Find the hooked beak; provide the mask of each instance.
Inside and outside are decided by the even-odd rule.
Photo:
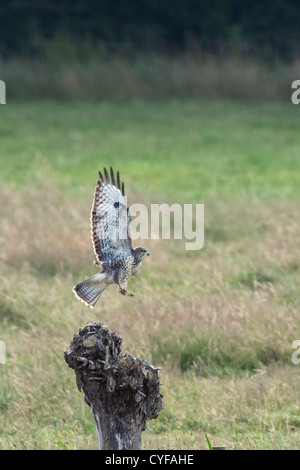
[[[150,256],[150,253],[148,252],[145,254],[148,256]]]

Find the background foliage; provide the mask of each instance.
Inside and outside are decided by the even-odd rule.
[[[300,36],[299,22],[300,16],[300,6],[297,0],[275,0],[271,2],[264,0],[253,0],[249,3],[236,0],[163,0],[159,1],[147,0],[132,1],[122,0],[88,0],[64,0],[57,2],[50,0],[13,0],[1,5],[0,32],[1,51],[7,55],[16,54],[42,54],[41,38],[50,39],[57,35],[63,35],[78,45],[84,42],[92,44],[100,43],[111,50],[122,47],[132,52],[136,47],[140,50],[156,52],[161,51],[176,52],[195,47],[206,53],[220,54],[227,50],[270,57],[277,56],[284,59],[292,59],[297,55]]]

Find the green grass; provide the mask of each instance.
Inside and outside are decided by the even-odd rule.
[[[85,191],[95,180],[95,169],[110,164],[120,169],[133,189],[140,191],[147,189],[152,193],[174,199],[176,185],[176,196],[192,202],[202,200],[211,192],[218,192],[219,197],[231,197],[241,193],[250,197],[267,198],[281,198],[298,197],[299,179],[299,113],[297,107],[290,104],[248,104],[228,102],[183,101],[173,101],[169,103],[151,103],[137,102],[125,105],[103,103],[95,104],[77,103],[61,104],[50,102],[11,104],[1,109],[1,144],[0,177],[2,181],[35,185],[44,172],[67,190],[77,191],[84,187]]]
[[[0,449],[97,449],[97,438],[91,414],[76,386],[74,374],[64,362],[63,351],[68,348],[74,334],[90,320],[101,320],[123,337],[123,349],[162,367],[161,376],[164,409],[156,420],[149,422],[143,437],[143,447],[150,449],[208,449],[208,439],[212,446],[225,446],[229,449],[295,449],[299,447],[299,370],[291,363],[292,343],[300,334],[299,307],[300,303],[299,232],[300,158],[299,109],[289,103],[245,103],[225,101],[182,101],[114,103],[51,102],[10,103],[0,112],[0,270],[1,274],[0,339],[6,342],[7,364],[0,367]],[[136,294],[135,301],[119,295],[114,287],[109,287],[93,311],[76,300],[72,293],[73,284],[94,272],[89,217],[98,170],[109,165],[121,171],[130,203],[205,203],[205,245],[201,251],[185,251],[183,241],[144,240],[140,243],[149,249],[151,257],[144,262],[140,275],[130,281],[130,290]]]
[[[290,358],[290,350],[281,348],[274,342],[274,336],[271,341],[266,338],[264,343],[261,338],[255,339],[248,330],[245,335],[240,335],[232,336],[216,327],[213,331],[196,331],[191,329],[182,332],[182,335],[176,338],[171,337],[165,330],[153,336],[152,354],[154,363],[161,361],[177,368],[184,373],[190,370],[194,370],[197,375],[205,377],[212,375],[223,377],[223,376],[242,375],[246,372],[253,372],[260,367],[269,365],[275,362],[282,364],[288,363]]]

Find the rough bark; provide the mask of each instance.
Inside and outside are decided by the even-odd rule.
[[[114,332],[110,332],[107,326],[102,322],[90,322],[75,335],[69,349],[64,353],[65,361],[75,372],[78,389],[84,391],[86,402],[90,407],[95,420],[99,441],[99,447],[103,450],[115,450],[119,449],[130,450],[141,448],[141,433],[145,428],[147,419],[156,419],[162,407],[158,370],[147,362],[128,354],[121,353],[121,337]]]

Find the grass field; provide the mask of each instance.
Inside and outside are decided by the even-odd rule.
[[[299,449],[300,431],[299,386],[300,368],[292,363],[292,342],[300,337],[299,251],[300,233],[300,158],[299,108],[289,103],[249,103],[222,101],[171,101],[167,102],[112,104],[35,102],[13,103],[1,107],[0,120],[0,261],[1,283],[0,312],[0,339],[6,343],[7,365],[0,365],[0,449],[96,449],[98,444],[93,419],[76,387],[74,373],[64,362],[63,353],[68,347],[74,334],[90,320],[101,320],[123,337],[123,349],[162,367],[161,376],[164,409],[157,420],[149,422],[143,436],[143,449],[207,449],[205,432],[213,445],[226,445],[228,449]],[[129,203],[205,203],[205,244],[201,251],[185,251],[183,241],[145,240],[141,242],[152,254],[144,262],[140,275],[128,284],[136,296],[135,300],[118,295],[116,287],[109,287],[93,311],[74,298],[72,285],[95,272],[89,224],[90,209],[98,170],[109,165],[120,171],[127,190]]]

